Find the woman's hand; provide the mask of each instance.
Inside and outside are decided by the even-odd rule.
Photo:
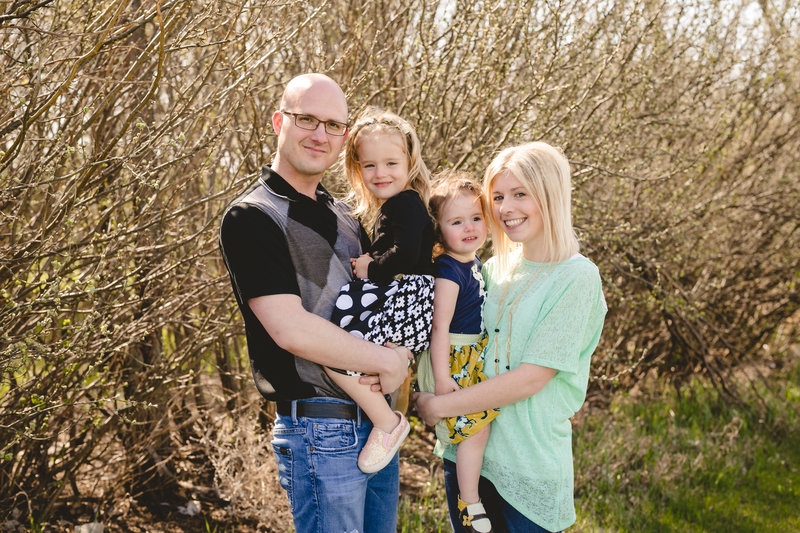
[[[365,253],[357,258],[351,258],[351,265],[353,268],[353,272],[356,277],[362,279],[368,279],[368,265],[374,260],[370,255]]]
[[[413,395],[413,398],[417,412],[424,422],[429,426],[433,426],[440,421],[442,417],[436,415],[434,411],[436,399],[437,398],[434,394],[422,392],[418,392]]]

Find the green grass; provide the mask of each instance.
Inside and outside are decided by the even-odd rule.
[[[413,499],[406,496],[400,497],[398,512],[398,533],[450,533],[450,528],[447,513],[447,506],[444,486],[435,477],[421,494]],[[432,456],[432,460],[440,461],[440,459]]]
[[[619,395],[608,408],[591,411],[574,427],[574,449],[577,522],[570,532],[726,532],[747,533],[800,532],[800,366],[794,361],[790,370],[784,370],[753,390],[743,387],[746,407],[728,404],[708,383],[698,379],[678,390],[669,387],[648,396]],[[434,481],[420,498],[401,498],[398,531],[404,533],[448,531],[444,488]],[[769,410],[751,408],[758,403],[769,405]]]
[[[769,415],[759,415],[763,410],[730,405],[708,384],[698,380],[684,387],[680,392],[670,389],[648,399],[619,396],[608,409],[589,414],[575,431],[574,438],[578,524],[574,529],[580,531],[693,532],[777,532],[800,531],[800,420],[796,410],[800,378],[800,365],[770,383],[770,388],[756,387],[770,408]],[[751,391],[748,401],[755,406],[756,394]]]

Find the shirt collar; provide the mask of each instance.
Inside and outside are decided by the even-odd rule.
[[[261,179],[272,191],[280,195],[296,201],[300,201],[304,199],[310,200],[308,197],[300,193],[293,187],[281,176],[270,167],[271,166],[267,164],[262,167]],[[333,198],[327,190],[319,183],[316,188],[317,202],[333,203]]]

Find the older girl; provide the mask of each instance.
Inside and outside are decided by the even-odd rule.
[[[419,139],[409,122],[390,112],[369,107],[351,128],[344,150],[345,173],[354,191],[350,198],[356,202],[355,215],[374,227],[372,243],[368,252],[351,260],[356,279],[343,287],[332,315],[333,322],[357,336],[381,344],[389,342],[406,347],[416,354],[428,348],[432,320],[433,304],[432,251],[434,241],[433,223],[426,206],[430,192],[430,174],[422,159]],[[327,368],[329,375],[363,410],[375,425],[358,459],[358,466],[364,473],[373,473],[385,467],[396,454],[410,427],[404,415],[391,409],[383,396],[358,383],[359,373]]]

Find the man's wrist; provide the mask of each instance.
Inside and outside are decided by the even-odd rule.
[[[400,356],[400,351],[394,347],[380,346],[381,350],[389,350],[391,353],[382,352],[379,354],[378,361],[380,368],[378,372],[381,373],[387,373],[391,372],[396,369],[393,363],[392,357],[396,357],[396,358]]]

